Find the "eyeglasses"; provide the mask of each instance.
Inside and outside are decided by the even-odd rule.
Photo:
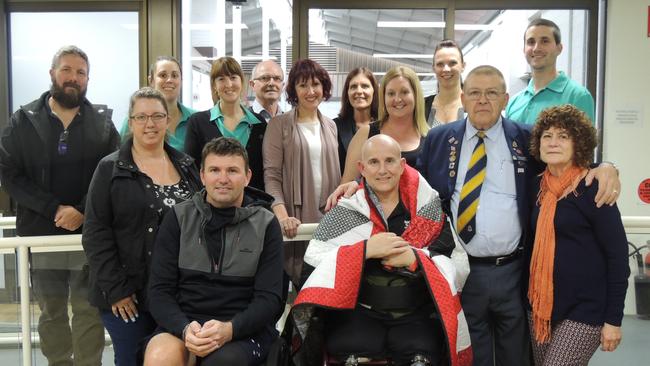
[[[60,134],[57,149],[57,151],[59,155],[64,155],[68,152],[68,147],[67,140],[69,133],[67,129]]]
[[[166,120],[167,116],[167,114],[161,113],[155,113],[151,115],[143,114],[141,114],[130,116],[131,119],[137,123],[142,125],[146,124],[147,120],[150,119],[156,124],[160,123]]]
[[[477,90],[471,90],[464,94],[469,100],[476,101],[480,100],[481,96],[483,95],[485,96],[487,100],[493,101],[498,99],[501,95],[506,94],[504,93],[494,89],[490,89],[485,91]]]
[[[267,83],[271,81],[278,82],[282,82],[283,80],[284,79],[280,76],[274,75],[263,75],[259,77],[254,79],[263,83]]]

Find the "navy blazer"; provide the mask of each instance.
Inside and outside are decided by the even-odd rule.
[[[418,169],[432,187],[437,190],[442,201],[443,209],[452,218],[450,204],[456,183],[458,163],[466,125],[466,118],[451,123],[445,124],[431,129],[426,138],[419,157],[417,165]],[[531,210],[529,196],[532,192],[532,178],[543,170],[543,166],[530,155],[529,148],[530,137],[532,126],[521,124],[503,117],[502,124],[504,132],[513,161],[518,209],[524,235],[525,237],[529,231],[529,219]]]

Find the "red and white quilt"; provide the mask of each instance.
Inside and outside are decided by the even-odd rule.
[[[315,232],[305,255],[305,262],[315,268],[299,292],[292,311],[292,318],[297,331],[304,339],[314,307],[324,307],[332,309],[355,309],[361,282],[363,265],[365,258],[365,241],[375,234],[387,230],[377,204],[373,203],[373,197],[362,187],[350,199],[342,199],[337,206],[325,215]],[[401,199],[411,216],[411,221],[402,236],[414,248],[418,263],[440,315],[441,321],[446,333],[452,366],[469,366],[472,362],[470,338],[466,320],[460,304],[459,293],[464,280],[468,272],[467,266],[466,254],[458,243],[452,257],[456,257],[454,261],[443,255],[430,256],[427,246],[440,234],[446,217],[442,211],[439,196],[417,171],[407,166],[400,180],[399,186]]]

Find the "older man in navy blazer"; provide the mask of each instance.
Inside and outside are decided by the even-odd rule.
[[[418,169],[431,185],[437,189],[443,201],[443,207],[453,219],[459,234],[459,215],[468,235],[461,235],[470,259],[471,272],[463,290],[461,298],[470,329],[475,365],[493,365],[494,359],[498,365],[523,365],[527,363],[528,339],[526,329],[526,316],[521,294],[521,283],[523,266],[522,245],[525,239],[529,210],[527,187],[531,175],[540,171],[539,164],[531,160],[528,151],[530,128],[502,117],[501,113],[508,100],[504,78],[499,70],[491,66],[479,66],[470,72],[465,82],[461,98],[468,118],[432,129],[426,138],[418,164]],[[469,214],[459,211],[462,199],[471,195],[464,191],[466,177],[475,184],[474,211],[469,213],[470,219],[461,219]],[[483,167],[472,167],[472,160],[483,160]],[[484,171],[472,180],[471,172],[477,168]],[[483,144],[481,156],[477,157],[479,144]]]

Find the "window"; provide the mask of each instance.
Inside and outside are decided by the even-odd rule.
[[[183,102],[197,110],[209,109],[213,106],[209,76],[213,60],[225,56],[232,56],[240,62],[245,75],[249,76],[254,66],[264,59],[274,59],[285,71],[290,68],[291,18],[291,7],[289,2],[268,0],[251,1],[239,4],[223,0],[183,0],[182,5],[183,20],[182,24],[183,40]]]
[[[89,12],[21,13],[10,13],[10,26],[11,64],[10,73],[12,89],[11,112],[35,99],[50,87],[51,81],[48,73],[51,66],[52,57],[60,47],[70,44],[78,46],[88,54],[90,66],[87,98],[94,104],[107,104],[113,111],[112,119],[119,128],[127,113],[129,95],[139,88],[138,12]]]

